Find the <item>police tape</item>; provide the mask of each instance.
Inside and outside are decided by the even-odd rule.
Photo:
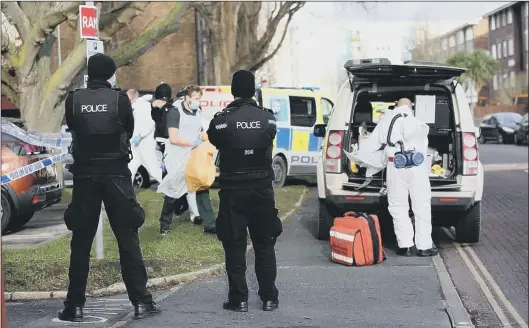
[[[1,129],[2,133],[9,135],[29,144],[37,146],[63,150],[64,151],[59,154],[51,156],[4,174],[1,177],[1,185],[9,183],[13,181],[29,175],[52,165],[72,158],[71,155],[66,150],[71,143],[72,138],[70,133],[39,133],[25,130],[6,120],[2,120]]]
[[[6,184],[18,179],[36,172],[52,165],[63,161],[69,158],[71,154],[64,152],[59,154],[48,157],[37,162],[35,162],[5,174],[1,175],[1,185]]]
[[[72,138],[71,133],[39,133],[25,130],[6,120],[2,120],[1,131],[19,139],[22,141],[32,145],[51,148],[55,149],[66,150],[72,142]]]

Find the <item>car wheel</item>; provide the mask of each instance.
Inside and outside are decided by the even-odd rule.
[[[279,156],[275,156],[272,163],[272,167],[274,172],[274,176],[273,187],[276,188],[282,188],[284,185],[286,180],[287,170],[287,166],[284,159],[283,158]]]
[[[498,136],[497,141],[499,144],[503,144],[505,143],[505,139],[503,135],[503,134],[500,133]]]
[[[33,210],[32,212],[29,212],[19,215],[15,218],[11,220],[10,221],[8,225],[7,230],[17,230],[21,228],[25,225],[33,218],[34,214]]]
[[[328,240],[330,235],[330,230],[333,222],[333,218],[328,208],[328,207],[324,201],[320,199],[319,202],[319,212],[318,216],[317,235],[318,240]]]
[[[463,215],[459,220],[456,227],[456,241],[460,243],[476,243],[480,240],[481,220],[481,202],[476,202],[473,207],[466,211]]]
[[[145,168],[141,167],[140,167],[136,173],[135,177],[134,178],[134,184],[133,182],[134,187],[139,188],[148,188],[150,185],[150,178],[148,173]]]
[[[478,138],[478,142],[481,144],[485,144],[486,142],[486,141],[483,135],[482,135]]]
[[[1,221],[1,232],[3,233],[5,229],[6,229],[10,221],[12,215],[13,209],[10,201],[6,193],[2,192],[1,195],[2,216]]]

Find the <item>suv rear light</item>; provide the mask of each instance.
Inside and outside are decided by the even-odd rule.
[[[342,144],[343,136],[343,131],[334,131],[330,130],[327,140],[326,155],[325,153],[326,159],[325,163],[326,165],[326,173],[341,173]]]
[[[463,135],[463,175],[477,175],[479,162],[478,147],[477,141],[474,133],[469,133],[465,132]]]

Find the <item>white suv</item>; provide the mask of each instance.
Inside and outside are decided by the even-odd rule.
[[[435,96],[435,113],[427,113],[434,122],[430,124],[429,141],[429,148],[437,153],[437,164],[444,169],[445,176],[431,176],[432,199],[432,211],[434,224],[447,227],[455,227],[458,242],[474,243],[479,241],[481,218],[481,202],[483,190],[483,168],[479,159],[477,139],[480,131],[475,127],[473,117],[463,87],[455,80],[466,70],[459,68],[443,66],[439,64],[407,61],[402,65],[393,65],[386,59],[375,59],[351,60],[344,65],[349,77],[340,90],[338,98],[327,124],[319,124],[314,127],[314,136],[325,137],[322,149],[322,155],[317,167],[317,180],[319,203],[318,238],[324,240],[329,238],[329,230],[334,218],[349,210],[368,211],[378,213],[387,208],[387,198],[383,190],[385,186],[385,170],[376,174],[367,186],[361,186],[366,181],[365,169],[356,167],[350,163],[342,150],[351,151],[360,140],[359,129],[361,125],[370,133],[376,125],[372,120],[382,111],[373,109],[372,104],[392,103],[401,98],[408,98],[417,103],[416,96]]]

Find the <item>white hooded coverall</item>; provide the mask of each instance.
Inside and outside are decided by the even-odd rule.
[[[396,151],[400,150],[400,146],[392,147],[386,145],[385,154],[388,160],[387,167],[387,187],[388,209],[393,218],[394,228],[399,248],[407,248],[416,245],[418,250],[425,250],[433,247],[432,237],[431,210],[431,189],[429,176],[430,169],[425,161],[416,167],[396,169],[391,159]],[[391,140],[393,144],[400,140],[404,142],[405,151],[415,149],[426,157],[428,145],[428,138],[429,126],[414,117],[411,109],[407,106],[401,106],[387,113],[378,125],[374,132],[378,137],[379,144],[386,144],[389,127],[394,116],[400,113],[408,116],[399,118],[395,121],[392,131]],[[410,196],[412,208],[415,218],[415,244],[414,242],[414,229],[409,214],[409,207],[408,196]]]
[[[133,179],[139,167],[143,165],[150,175],[156,179],[160,184],[162,180],[162,174],[161,167],[157,160],[155,148],[156,148],[156,142],[154,138],[155,124],[150,115],[151,107],[150,103],[142,98],[136,98],[132,104],[134,119],[135,123],[133,135],[136,136],[136,135],[140,136],[141,140],[137,146],[131,145],[133,158],[129,164],[129,168],[132,174],[132,179]]]

